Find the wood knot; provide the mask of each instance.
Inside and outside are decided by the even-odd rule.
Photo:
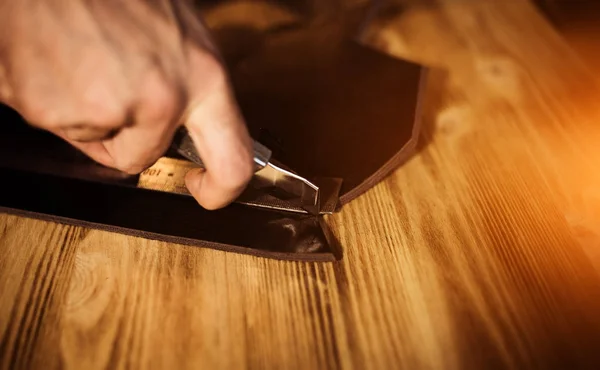
[[[492,58],[481,58],[476,61],[475,66],[477,74],[490,94],[502,97],[509,100],[520,100],[521,92],[521,83],[520,70],[517,64],[509,58],[497,57]]]
[[[69,321],[75,321],[86,326],[93,326],[100,318],[107,308],[110,303],[114,286],[114,280],[112,272],[110,268],[110,262],[107,257],[101,254],[79,254],[76,256],[74,269],[67,296],[65,313]]]
[[[436,119],[436,130],[442,135],[452,138],[457,138],[461,137],[470,131],[472,122],[470,108],[463,105],[453,105],[448,107],[447,107],[439,112]]]

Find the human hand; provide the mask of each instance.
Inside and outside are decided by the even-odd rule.
[[[66,2],[60,0],[22,1],[0,0],[0,101],[16,110],[32,125],[49,131],[62,138],[101,164],[132,174],[137,174],[153,164],[167,149],[177,128],[185,124],[205,164],[206,171],[189,171],[185,183],[197,201],[207,209],[221,208],[236,199],[252,176],[253,166],[252,143],[230,87],[227,74],[206,29],[186,0],[115,0],[109,1],[75,0]]]

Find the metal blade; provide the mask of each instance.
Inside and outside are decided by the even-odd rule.
[[[296,201],[306,211],[311,214],[316,215],[320,214],[320,198],[319,187],[306,179],[294,173],[272,163],[270,160],[271,151],[256,141],[254,143],[254,160],[256,168],[255,174],[250,185],[255,190],[261,190],[281,200],[290,201]],[[186,129],[182,126],[176,134],[172,145],[180,155],[201,167],[204,168],[204,164],[190,136]]]
[[[255,173],[254,179],[252,181],[252,185],[256,188],[260,189],[267,188],[272,188],[271,194],[277,197],[287,196],[291,198],[295,197],[300,199],[301,206],[308,212],[312,214],[319,214],[320,208],[320,198],[319,187],[307,180],[291,172],[281,168],[269,162],[264,168]]]

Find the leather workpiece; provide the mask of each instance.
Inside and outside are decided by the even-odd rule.
[[[407,160],[415,150],[419,127],[419,113],[426,69],[413,63],[393,58],[355,41],[356,31],[365,16],[365,12],[354,9],[346,17],[333,22],[318,22],[305,25],[295,19],[289,27],[280,27],[274,32],[263,32],[261,41],[238,52],[224,36],[230,31],[222,24],[213,30],[228,67],[235,93],[252,136],[272,150],[274,159],[307,178],[334,177],[343,179],[339,202],[340,206],[359,196]],[[0,110],[1,124],[13,126],[0,140],[0,164],[5,185],[0,197],[0,210],[17,214],[166,241],[288,260],[330,261],[340,258],[341,250],[322,217],[261,209],[235,204],[218,211],[205,211],[190,197],[127,187],[136,179],[95,164],[56,138],[27,126],[11,111],[5,107]],[[60,176],[52,171],[60,166]],[[165,156],[178,157],[168,151]]]
[[[367,190],[403,162],[413,152],[418,131],[417,107],[419,102],[419,88],[423,75],[420,67],[410,63],[399,61],[340,36],[337,29],[329,29],[318,32],[300,32],[275,39],[262,51],[240,62],[232,71],[232,79],[238,99],[252,136],[263,142],[273,150],[273,157],[304,176],[336,177],[343,179],[339,203],[346,203]]]
[[[341,257],[339,246],[321,217],[260,209],[237,204],[215,211],[204,210],[189,196],[135,188],[138,178],[97,164],[60,139],[46,132],[29,127],[13,110],[0,105],[0,117],[5,128],[0,139],[0,172],[2,187],[0,194],[0,212],[131,235],[151,239],[286,260],[333,261]]]

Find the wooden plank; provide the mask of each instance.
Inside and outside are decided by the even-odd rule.
[[[351,368],[461,369],[466,368],[598,368],[597,334],[600,329],[600,262],[593,257],[600,247],[597,228],[600,212],[600,145],[598,77],[530,3],[523,1],[447,1],[431,6],[412,5],[380,21],[383,28],[368,37],[389,52],[433,66],[426,108],[424,140],[419,155],[382,183],[328,219],[345,250],[344,261],[331,265],[275,261],[162,243],[8,216],[0,216],[0,367],[25,368]]]

